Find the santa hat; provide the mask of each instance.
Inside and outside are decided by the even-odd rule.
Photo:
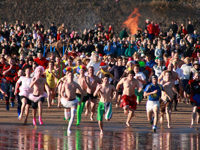
[[[101,68],[106,68],[107,66],[108,65],[104,62],[101,62],[100,65]]]
[[[99,53],[99,57],[103,57],[103,54]]]
[[[134,64],[133,58],[131,57],[129,57],[128,60],[127,64],[131,63]]]

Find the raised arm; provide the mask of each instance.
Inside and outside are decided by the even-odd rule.
[[[92,94],[95,96],[97,96],[98,93],[102,87],[100,84],[98,84],[96,89],[94,93]]]
[[[164,72],[162,72],[160,76],[158,78],[158,82],[160,85],[160,83],[164,76]]]
[[[31,89],[35,83],[36,83],[39,78],[34,77],[31,82],[30,87]]]
[[[11,70],[13,65],[10,65],[9,69],[8,69],[4,71],[3,70],[3,75],[5,75]]]

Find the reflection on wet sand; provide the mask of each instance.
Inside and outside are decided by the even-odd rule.
[[[121,131],[116,132],[112,131],[108,131],[102,136],[99,135],[99,131],[94,129],[93,127],[83,127],[83,128],[75,130],[71,136],[67,136],[67,129],[53,130],[44,130],[25,128],[18,128],[20,129],[12,128],[7,129],[2,127],[0,130],[0,149],[8,149],[31,150],[35,149],[42,150],[74,150],[72,149],[81,150],[91,150],[95,149],[102,150],[106,149],[121,150],[125,149],[128,150],[137,149],[135,150],[148,149],[156,150],[158,149],[167,150],[176,149],[187,150],[189,149],[196,150],[200,149],[199,142],[200,135],[196,133],[183,133],[177,134],[179,133],[163,132],[158,133],[142,132],[135,132],[130,129],[125,129]]]

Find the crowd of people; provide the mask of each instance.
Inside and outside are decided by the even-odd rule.
[[[130,122],[138,105],[140,105],[141,101],[147,98],[146,108],[148,120],[152,126],[154,133],[157,128],[157,123],[159,119],[162,126],[164,119],[164,114],[166,114],[167,124],[168,128],[171,128],[171,111],[177,111],[177,104],[183,102],[187,104],[190,102],[193,108],[192,112],[191,127],[193,127],[197,115],[197,124],[199,120],[200,106],[200,74],[199,70],[200,56],[200,36],[193,26],[191,21],[189,21],[187,27],[183,24],[179,25],[173,20],[167,31],[161,31],[159,25],[147,19],[143,30],[139,30],[135,35],[129,35],[125,27],[118,35],[114,30],[113,25],[106,28],[100,23],[95,25],[93,29],[85,30],[80,33],[76,31],[68,31],[64,24],[58,27],[53,22],[47,30],[40,21],[31,25],[16,21],[15,24],[9,24],[5,21],[0,27],[0,86],[0,99],[5,101],[7,111],[10,106],[14,107],[16,99],[18,104],[17,111],[19,120],[22,119],[25,111],[25,117],[24,122],[26,125],[29,112],[29,108],[33,107],[33,125],[37,125],[36,116],[36,112],[38,109],[39,122],[42,126],[42,106],[46,98],[49,109],[53,105],[64,106],[64,119],[68,121],[68,134],[71,134],[71,127],[76,114],[77,114],[77,121],[76,125],[80,125],[81,117],[85,107],[85,115],[90,114],[91,121],[94,121],[94,116],[97,103],[97,118],[101,134],[103,134],[103,114],[108,122],[112,117],[112,103],[114,102],[116,107],[121,107],[127,117],[126,125],[130,127]],[[57,42],[63,43],[62,54],[59,49],[51,46]]]

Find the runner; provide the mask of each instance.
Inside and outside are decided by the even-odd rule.
[[[32,101],[33,115],[33,125],[36,126],[36,110],[38,107],[39,121],[40,125],[43,125],[42,116],[42,104],[47,96],[46,92],[44,90],[45,88],[48,94],[48,98],[49,100],[50,92],[49,87],[47,83],[45,77],[44,79],[42,75],[44,72],[44,68],[42,66],[38,66],[35,70],[35,73],[30,85],[31,88],[33,88],[33,93],[29,94],[29,96],[28,98]]]
[[[139,83],[138,80],[134,79],[134,75],[135,75],[133,71],[130,71],[128,74],[128,76],[121,79],[117,85],[117,92],[122,84],[123,86],[123,93],[122,100],[120,106],[121,107],[124,109],[124,114],[128,115],[126,123],[127,126],[130,127],[130,123],[132,116],[133,118],[134,112],[136,109],[137,105],[135,93],[135,89],[138,89],[138,92],[141,92],[141,87],[139,87]]]
[[[176,93],[177,97],[179,97],[179,94],[175,86],[175,84],[173,80],[171,80],[171,73],[170,71],[166,71],[164,76],[164,80],[162,80],[160,84],[161,84],[164,90],[163,90],[160,103],[160,109],[161,113],[160,120],[161,125],[163,125],[164,119],[164,113],[166,113],[166,116],[168,124],[168,128],[171,128],[170,123],[171,125],[171,115],[173,99]]]
[[[51,60],[48,64],[48,68],[45,70],[46,80],[47,83],[50,88],[50,92],[49,94],[51,95],[47,96],[51,99],[47,99],[48,104],[48,108],[50,108],[50,106],[54,104],[55,94],[56,83],[56,79],[58,78],[56,74],[55,75],[55,70],[53,70],[54,68],[54,62],[52,61]]]
[[[79,91],[81,94],[81,99],[79,104],[81,104],[82,100],[82,93],[83,93],[81,88],[77,83],[73,81],[73,73],[71,68],[71,70],[70,72],[68,68],[67,73],[67,80],[63,83],[61,93],[61,97],[62,95],[61,101],[62,105],[66,108],[70,108],[71,112],[71,116],[69,116],[65,119],[69,119],[67,118],[70,117],[70,120],[68,124],[68,128],[67,131],[69,136],[71,133],[71,128],[75,115],[78,102],[78,100],[76,98],[76,90],[80,90]]]
[[[86,109],[85,113],[86,117],[88,115],[89,103],[91,106],[91,112],[90,119],[91,121],[95,120],[93,118],[95,112],[95,108],[97,99],[97,96],[93,96],[93,94],[96,89],[98,82],[100,85],[101,81],[98,77],[94,75],[94,67],[90,66],[88,69],[88,76],[86,78],[87,90],[89,101],[87,101],[85,105],[86,105]]]
[[[189,81],[189,84],[190,90],[186,92],[189,94],[190,94],[190,101],[193,107],[192,115],[191,119],[191,123],[190,128],[193,128],[194,124],[194,122],[196,118],[197,117],[197,125],[199,122],[200,106],[200,73],[198,72],[196,72],[193,77],[193,79]],[[196,115],[197,113],[197,116]]]
[[[100,100],[98,106],[97,114],[97,118],[100,130],[100,134],[103,134],[103,115],[105,112],[105,118],[108,122],[111,119],[112,115],[112,103],[113,95],[115,100],[117,96],[117,95],[113,93],[117,91],[116,90],[114,86],[110,84],[109,83],[109,75],[105,75],[102,80],[102,84],[99,84],[96,89],[94,93],[94,96],[98,96],[96,95],[100,94]]]
[[[6,101],[6,109],[9,110],[9,102],[11,99],[11,107],[14,107],[14,98],[15,100],[14,91],[14,84],[13,80],[14,81],[13,79],[16,75],[17,77],[17,72],[19,69],[19,68],[15,63],[14,59],[11,57],[9,57],[8,60],[8,64],[4,66],[3,70],[3,74],[6,81],[5,82],[5,92],[7,96],[5,97]]]
[[[76,124],[77,126],[80,125],[81,117],[81,115],[85,106],[85,104],[88,99],[87,92],[87,87],[88,89],[86,82],[86,78],[85,74],[86,68],[84,65],[81,65],[77,67],[77,72],[80,74],[78,78],[78,84],[79,84],[81,88],[83,93],[82,93],[83,95],[83,99],[80,105],[77,106],[77,122]],[[81,98],[81,95],[79,91],[76,93],[78,101],[80,102]]]
[[[133,77],[139,81],[139,85],[141,89],[142,88],[143,89],[144,84],[146,84],[146,77],[143,72],[139,72],[139,68],[140,68],[138,64],[137,64],[135,65],[134,66],[134,70],[135,76]],[[138,89],[135,89],[135,94],[137,98],[137,104],[140,104],[143,98],[143,90],[142,90],[139,92],[138,93]]]
[[[144,95],[145,97],[148,96],[147,102],[146,104],[147,118],[151,125],[153,125],[152,128],[155,133],[157,129],[158,116],[159,112],[159,100],[161,96],[161,91],[163,90],[162,86],[157,83],[157,76],[155,75],[153,75],[151,79],[152,80],[151,83],[148,84],[144,90]],[[154,114],[154,118],[153,116]]]
[[[19,91],[20,91],[19,93],[20,99],[22,104],[20,114],[18,117],[19,120],[21,120],[25,109],[26,109],[26,117],[24,121],[24,124],[26,124],[28,116],[29,108],[30,104],[31,106],[31,101],[28,99],[29,95],[32,91],[32,89],[30,87],[31,81],[32,79],[30,77],[31,70],[31,66],[27,65],[24,67],[25,73],[26,76],[21,76],[18,80],[15,87],[15,96],[16,96],[18,92],[17,91],[19,86],[20,86]],[[21,87],[20,85],[21,83]]]
[[[115,65],[110,69],[110,73],[113,74],[114,78],[113,77],[114,81],[113,79],[113,84],[116,88],[117,84],[122,76],[126,68],[123,66],[122,65],[122,59],[120,56],[117,61],[117,65]],[[121,99],[122,93],[122,88],[120,88],[117,94],[118,94],[117,103],[116,101],[116,106],[117,108],[119,104]]]

